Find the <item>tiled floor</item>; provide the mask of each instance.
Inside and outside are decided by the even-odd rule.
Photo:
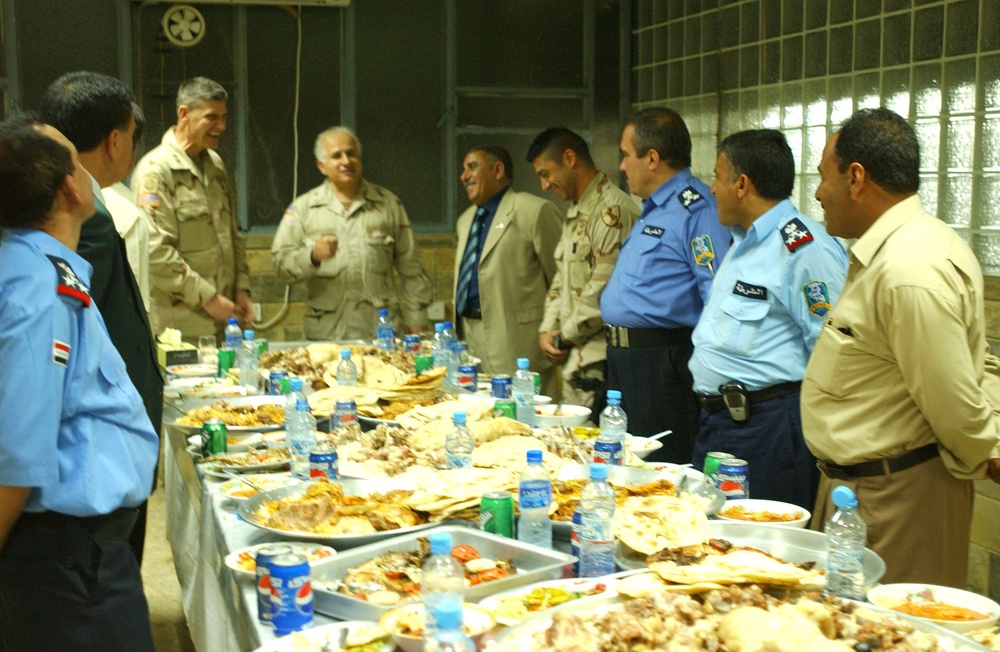
[[[154,643],[157,652],[194,652],[195,648],[191,641],[183,611],[180,588],[176,576],[170,546],[166,538],[164,492],[161,472],[160,483],[149,499],[145,545],[143,556],[142,576],[149,609]]]

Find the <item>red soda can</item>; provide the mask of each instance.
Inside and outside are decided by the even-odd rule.
[[[276,636],[282,636],[304,629],[313,623],[313,597],[311,587],[309,562],[305,556],[294,554],[285,554],[272,559],[270,564],[271,618]]]
[[[270,568],[273,558],[291,553],[291,547],[283,544],[275,544],[261,547],[257,549],[255,562],[256,566],[256,582],[258,609],[258,618],[261,623],[270,625],[272,619],[271,602]]]

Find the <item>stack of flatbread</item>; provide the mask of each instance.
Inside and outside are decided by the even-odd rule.
[[[378,396],[374,390],[365,387],[345,386],[335,385],[313,392],[308,398],[313,414],[317,416],[329,416],[334,411],[336,402],[346,400],[354,400],[360,413],[369,408],[377,406]]]
[[[406,501],[406,505],[415,511],[427,513],[429,522],[437,522],[452,518],[462,518],[473,521],[478,518],[480,501],[484,493],[500,490],[517,491],[518,474],[513,470],[468,468],[442,471],[434,478],[422,483]]]
[[[411,401],[433,399],[440,395],[443,382],[447,372],[446,367],[434,367],[417,374],[393,364],[379,355],[361,355],[357,357],[351,356],[358,370],[357,386],[369,388],[377,392],[379,398],[389,402],[403,400]],[[330,363],[322,379],[331,387],[336,385],[336,366]]]
[[[673,496],[662,495],[630,496],[617,508],[613,519],[615,536],[633,550],[648,555],[653,554],[665,548],[678,548],[704,542],[711,537],[706,515],[690,502]]]

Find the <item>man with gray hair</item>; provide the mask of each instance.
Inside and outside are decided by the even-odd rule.
[[[361,143],[354,132],[342,125],[325,130],[316,138],[315,151],[317,168],[328,180],[299,197],[286,209],[273,241],[272,252],[274,266],[280,278],[288,284],[305,281],[307,288],[307,307],[304,322],[304,337],[314,340],[369,339],[374,338],[379,309],[387,308],[398,333],[404,325],[411,334],[425,330],[428,324],[426,310],[432,296],[432,287],[415,244],[407,214],[399,198],[388,190],[362,179]],[[397,289],[393,276],[394,266],[402,287]]]
[[[220,335],[229,317],[237,317],[244,326],[249,325],[254,315],[250,294],[250,281],[243,240],[238,237],[227,173],[221,158],[215,151],[226,128],[227,94],[222,85],[203,77],[195,77],[181,84],[177,97],[177,124],[165,133],[160,145],[146,154],[136,167],[131,181],[137,205],[144,210],[151,226],[150,243],[150,272],[153,331],[158,334],[166,327],[178,328],[189,341],[201,335]]]

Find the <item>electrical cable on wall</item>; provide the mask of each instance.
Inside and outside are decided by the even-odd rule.
[[[293,119],[293,180],[292,197],[297,197],[297,181],[298,175],[297,164],[299,153],[299,135],[298,124],[300,105],[301,61],[302,39],[302,25],[301,8],[294,13],[297,25],[297,38],[295,64],[295,81]],[[254,324],[255,328],[261,331],[269,329],[285,318],[289,308],[291,285],[286,285],[282,306],[272,318],[261,324]]]

